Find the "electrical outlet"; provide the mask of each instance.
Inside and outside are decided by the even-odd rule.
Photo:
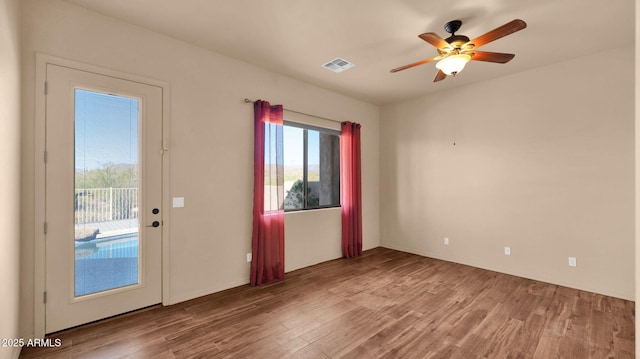
[[[511,252],[510,247],[506,246],[504,248],[504,254],[508,256],[510,256]]]
[[[444,237],[444,245],[449,245],[449,239],[448,237]]]
[[[251,253],[247,253],[246,256],[246,260],[247,262],[251,262],[252,260],[252,253],[250,252]]]
[[[576,257],[569,257],[568,260],[569,266],[572,267],[577,267],[577,262]]]

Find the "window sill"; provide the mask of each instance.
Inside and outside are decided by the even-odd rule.
[[[339,211],[341,210],[341,206],[333,206],[331,207],[325,207],[319,208],[305,209],[291,210],[287,210],[285,211],[285,215],[291,215],[307,213],[312,213],[318,211]]]

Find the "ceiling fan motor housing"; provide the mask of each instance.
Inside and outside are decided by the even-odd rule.
[[[453,35],[444,40],[451,44],[455,48],[461,48],[463,44],[464,44],[470,41],[470,40],[467,36],[461,35]]]
[[[444,40],[451,45],[453,49],[460,50],[464,44],[470,41],[469,37],[462,35],[456,35],[455,32],[458,31],[462,24],[462,20],[454,20],[447,22],[444,26],[445,31],[452,35]]]

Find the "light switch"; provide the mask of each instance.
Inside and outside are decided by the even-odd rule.
[[[173,207],[175,208],[179,208],[184,207],[184,197],[173,197]]]

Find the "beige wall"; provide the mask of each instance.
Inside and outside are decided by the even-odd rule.
[[[233,60],[191,45],[108,18],[58,0],[24,0],[24,99],[23,150],[24,204],[22,225],[24,247],[22,272],[25,285],[21,296],[26,308],[21,314],[24,336],[33,333],[33,270],[34,230],[33,216],[34,120],[34,95],[35,52],[42,53],[167,82],[171,86],[170,113],[170,196],[185,197],[185,208],[165,209],[170,211],[169,286],[169,302],[173,303],[246,283],[249,277],[249,265],[246,261],[246,254],[251,249],[253,147],[252,106],[243,103],[244,97],[268,100],[272,103],[281,103],[288,108],[342,121],[347,120],[363,123],[363,191],[366,198],[364,220],[365,248],[379,246],[378,209],[379,176],[378,169],[379,109],[374,106]],[[339,257],[339,219],[334,210],[286,214],[287,235],[286,268],[290,270]],[[305,244],[313,242],[314,251],[309,251]]]
[[[634,79],[632,74],[634,54],[632,47],[615,50],[616,57],[607,52],[495,79],[384,107],[381,112],[381,242],[383,246],[627,299],[634,300]],[[577,257],[577,268],[568,267],[568,256]],[[504,246],[511,246],[511,256],[504,256]],[[443,245],[443,237],[450,238],[450,246]]]
[[[20,201],[20,101],[20,4],[18,0],[0,0],[0,161],[2,173],[0,177],[0,246],[0,339],[19,338],[19,299],[20,277],[19,273],[20,243],[20,229],[19,225]],[[18,348],[0,347],[0,358],[15,358],[19,352]]]
[[[311,216],[304,211],[287,213],[285,217],[285,270],[289,271],[305,267],[311,264],[315,264],[341,257],[341,213],[340,208],[332,208],[319,210]],[[319,223],[324,223],[321,231],[318,225]],[[325,242],[330,241],[331,245],[327,246]],[[367,247],[365,243],[362,247]]]

